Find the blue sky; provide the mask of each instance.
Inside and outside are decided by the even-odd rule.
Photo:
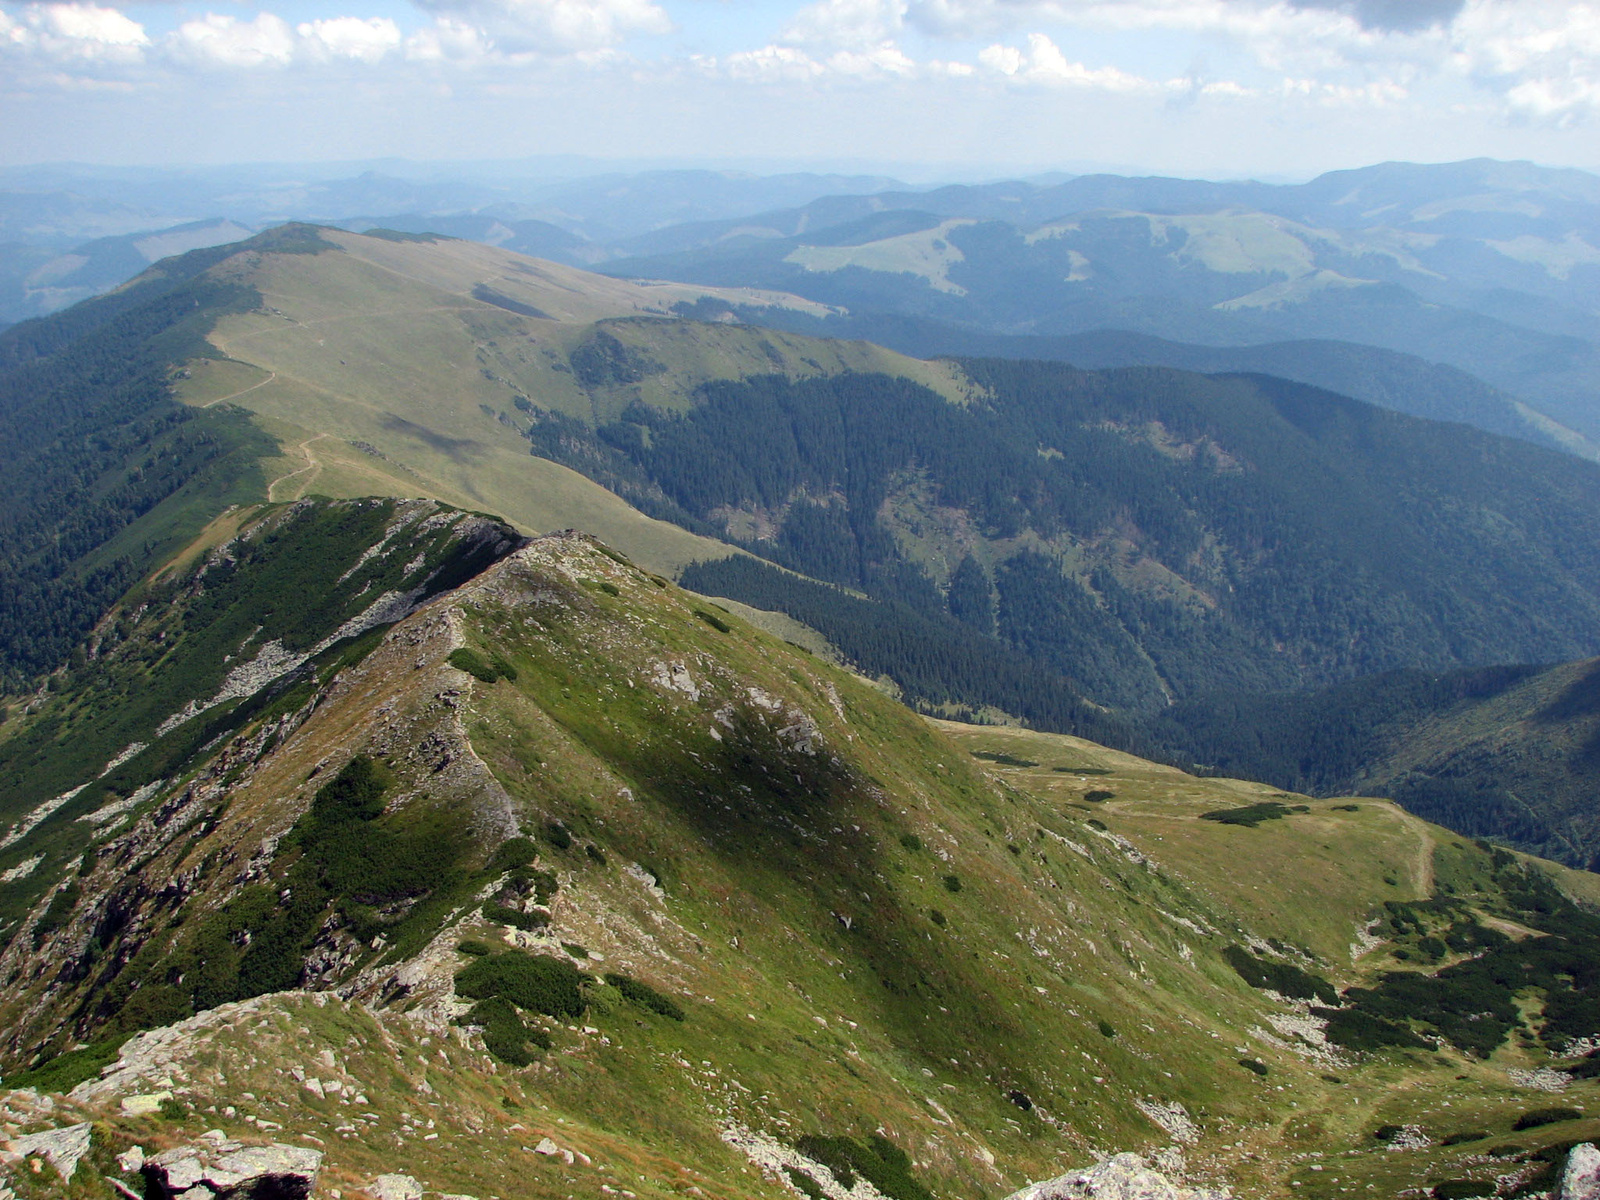
[[[932,164],[965,174],[1047,170],[1094,162],[1187,174],[1293,177],[1390,158],[1434,161],[1483,155],[1600,168],[1600,3],[1511,0],[637,0],[184,0],[119,6],[107,0],[0,1],[0,163],[74,161],[140,163],[353,159],[388,155],[435,161],[576,153],[598,158],[881,165]]]

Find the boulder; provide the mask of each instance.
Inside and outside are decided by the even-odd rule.
[[[1600,1200],[1600,1151],[1591,1143],[1583,1143],[1573,1147],[1568,1156],[1559,1186],[1555,1194],[1555,1200]]]
[[[1229,1193],[1190,1188],[1175,1184],[1149,1166],[1137,1155],[1124,1153],[1054,1179],[1029,1185],[1012,1194],[1007,1200],[1231,1200]]]
[[[214,1138],[197,1143],[175,1147],[146,1160],[141,1167],[149,1200],[174,1200],[180,1196],[187,1200],[309,1200],[323,1159],[320,1151],[283,1144],[242,1147]]]
[[[402,1174],[385,1174],[377,1177],[365,1190],[376,1200],[422,1200],[423,1190],[422,1185],[412,1177]]]

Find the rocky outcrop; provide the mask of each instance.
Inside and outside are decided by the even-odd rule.
[[[1555,1194],[1555,1200],[1600,1200],[1600,1151],[1592,1144],[1585,1143],[1574,1146],[1569,1153],[1560,1184]]]
[[[140,1169],[146,1181],[145,1195],[151,1200],[169,1200],[180,1196],[185,1200],[307,1200],[313,1191],[323,1155],[319,1151],[283,1144],[244,1146],[216,1135],[193,1144],[176,1147],[144,1161]]]
[[[1137,1155],[1125,1153],[1054,1179],[1032,1184],[1012,1194],[1007,1200],[1232,1200],[1227,1192],[1190,1188],[1175,1184],[1149,1166]]]
[[[89,1150],[91,1139],[91,1125],[86,1122],[19,1136],[7,1142],[0,1142],[0,1162],[10,1164],[35,1153],[47,1159],[64,1180],[71,1180],[80,1161]]]

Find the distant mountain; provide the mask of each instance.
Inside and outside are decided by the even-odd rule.
[[[1192,343],[1235,346],[1290,340],[1343,340],[1403,352],[1466,370],[1591,437],[1600,436],[1600,414],[1592,402],[1600,376],[1600,181],[1586,174],[1483,161],[1428,168],[1397,164],[1332,175],[1297,187],[1085,176],[1051,188],[1006,184],[824,199],[800,208],[661,231],[616,247],[632,254],[602,268],[623,276],[779,288],[870,316],[885,314],[923,318],[991,333],[1060,336],[1110,328]]]
[[[866,340],[918,357],[961,356],[1064,361],[1089,370],[1133,366],[1167,366],[1210,373],[1262,373],[1306,383],[1410,415],[1468,424],[1483,430],[1567,451],[1592,460],[1600,459],[1600,445],[1464,371],[1402,353],[1349,342],[1311,340],[1232,347],[1195,345],[1126,331],[1102,330],[1056,337],[994,334],[916,317],[833,313],[820,317],[775,308],[718,309],[708,302],[685,314],[707,318],[719,316],[823,336]]]
[[[58,255],[30,245],[0,246],[0,323],[8,324],[55,311],[118,286],[139,273],[158,260],[192,250],[238,241],[251,236],[252,230],[228,220],[216,219],[97,239],[77,245]]]

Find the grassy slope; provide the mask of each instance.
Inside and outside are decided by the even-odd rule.
[[[518,397],[582,420],[612,419],[640,389],[651,402],[681,407],[701,381],[781,371],[799,375],[848,370],[883,370],[917,379],[958,400],[965,394],[952,367],[919,362],[863,343],[841,343],[745,328],[667,320],[672,304],[721,292],[681,285],[640,286],[517,256],[470,242],[405,242],[325,230],[343,252],[239,259],[218,269],[238,272],[262,293],[264,308],[225,317],[211,336],[224,359],[189,363],[178,394],[195,406],[226,402],[251,410],[284,446],[271,495],[277,501],[304,495],[427,495],[465,508],[493,510],[531,531],[576,527],[591,531],[658,570],[675,571],[689,561],[726,556],[728,547],[647,518],[577,473],[529,455]],[[654,362],[642,384],[584,386],[575,378],[568,356],[596,334],[593,322],[604,320],[606,333]],[[542,321],[473,297],[476,287],[554,318]],[[729,301],[762,303],[760,293],[730,291]]]
[[[1189,1164],[1202,1177],[1230,1179],[1242,1197],[1281,1195],[1291,1174],[1315,1197],[1371,1182],[1378,1194],[1483,1167],[1460,1163],[1475,1147],[1387,1154],[1369,1136],[1376,1124],[1421,1122],[1435,1136],[1477,1127],[1505,1135],[1514,1116],[1549,1099],[1511,1088],[1504,1070],[1535,1062],[1518,1044],[1479,1064],[1450,1053],[1385,1055],[1337,1074],[1258,1033],[1281,1008],[1241,982],[1219,955],[1227,943],[1271,936],[1309,949],[1336,983],[1357,981],[1378,963],[1349,960],[1349,941],[1383,899],[1426,896],[1435,878],[1467,890],[1481,852],[1378,801],[1350,813],[1316,801],[1311,812],[1250,829],[1198,821],[1198,813],[1263,799],[1259,785],[1193,778],[1068,737],[925,722],[858,680],[725,614],[716,628],[703,601],[659,584],[581,539],[549,539],[409,621],[326,690],[304,722],[264,749],[248,727],[218,751],[239,768],[227,778],[199,776],[215,818],[162,847],[154,825],[137,825],[143,877],[196,881],[177,914],[150,900],[151,929],[201,924],[235,878],[208,866],[281,831],[310,799],[309,769],[369,748],[397,772],[393,810],[444,805],[491,844],[500,811],[533,835],[559,819],[576,839],[567,850],[543,841],[539,861],[561,877],[544,952],[563,942],[588,948],[580,968],[626,971],[675,998],[688,1012],[682,1025],[622,1005],[549,1026],[556,1048],[525,1071],[497,1067],[443,1021],[458,937],[528,940],[461,908],[394,989],[395,965],[367,953],[351,986],[374,1010],[288,999],[258,1002],[230,1028],[202,1038],[149,1079],[169,1077],[196,1114],[182,1125],[250,1134],[246,1113],[323,1140],[336,1187],[403,1169],[435,1189],[491,1196],[599,1196],[602,1185],[648,1196],[777,1196],[718,1136],[729,1120],[778,1135],[889,1132],[939,1196],[992,1196],[1108,1150],[1153,1149],[1170,1141],[1133,1103],[1143,1098],[1184,1103],[1202,1129]],[[461,641],[515,665],[518,676],[485,685],[443,663],[444,651]],[[370,1103],[315,1099],[285,1072],[347,1077]],[[545,1133],[594,1160],[569,1166],[527,1152]],[[128,869],[114,844],[84,883],[91,893]],[[1518,1136],[1526,1147],[1600,1130],[1587,1121]],[[8,1000],[27,1006],[52,979],[24,971]],[[70,989],[30,1016],[36,1027],[74,1002]],[[73,961],[71,926],[39,953]],[[625,867],[637,861],[663,883],[657,898]],[[174,1126],[117,1122],[149,1143]],[[1022,768],[973,757],[973,750],[1038,764]],[[1237,1065],[1246,1056],[1268,1064],[1265,1080]],[[1025,1113],[1005,1097],[1016,1087],[1037,1105]],[[1593,1081],[1563,1097],[1582,1108]],[[1155,862],[1136,862],[1114,833]],[[325,1047],[341,1066],[315,1065]],[[1310,1173],[1311,1153],[1334,1168]]]

